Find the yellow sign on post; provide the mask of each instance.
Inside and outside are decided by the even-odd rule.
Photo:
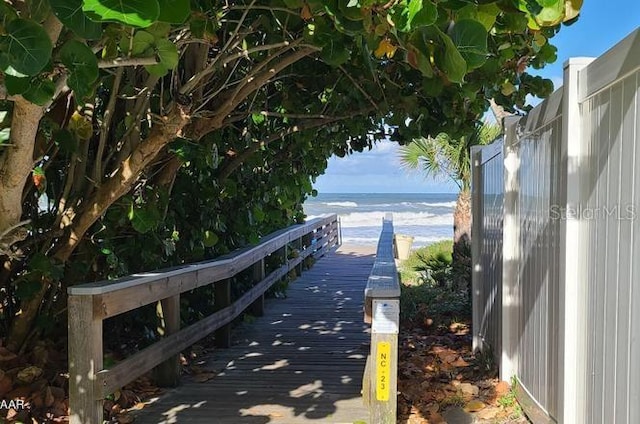
[[[391,344],[388,342],[377,342],[376,367],[376,399],[379,401],[388,401],[390,392],[390,381],[391,375],[390,371],[391,367]]]

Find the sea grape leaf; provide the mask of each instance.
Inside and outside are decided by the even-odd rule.
[[[350,52],[347,48],[342,42],[331,39],[328,43],[323,46],[321,53],[321,58],[328,64],[334,66],[338,66],[348,61],[350,57]]]
[[[535,20],[538,25],[543,26],[550,26],[558,24],[563,21],[564,17],[565,8],[564,1],[556,0],[549,5],[550,6],[543,7],[539,13],[535,15]]]
[[[494,3],[483,5],[478,6],[476,20],[482,24],[488,32],[492,27],[493,27],[498,16],[501,12],[500,8]]]
[[[102,25],[89,19],[82,10],[82,0],[49,0],[49,3],[55,15],[65,26],[69,28],[78,36],[90,40],[100,39],[102,35]]]
[[[156,40],[153,34],[143,30],[140,30],[135,33],[133,38],[131,54],[134,56],[150,56],[153,52],[153,47]]]
[[[174,68],[177,66],[179,59],[179,54],[175,45],[169,41],[164,39],[156,40],[155,50],[159,63],[155,65],[147,65],[145,67],[149,73],[160,76],[164,76],[169,70]]]
[[[445,47],[444,52],[437,52],[436,59],[440,68],[444,71],[450,81],[459,83],[463,82],[464,77],[467,71],[467,65],[463,57],[456,47],[453,41],[447,34],[441,33],[441,38]]]
[[[27,0],[28,9],[29,9],[30,18],[36,21],[40,22],[44,21],[47,17],[50,11],[49,3],[45,0]]]
[[[473,69],[481,66],[486,61],[488,52],[487,49],[487,41],[488,33],[482,24],[475,20],[469,19],[460,19],[453,27],[450,32],[450,36],[453,43],[466,62],[468,69]]]
[[[89,18],[95,21],[102,22],[118,22],[130,26],[144,28],[152,25],[158,19],[160,12],[159,4],[157,0],[127,0],[126,2],[122,0],[84,0],[82,8]]]
[[[78,97],[83,98],[92,93],[92,85],[97,79],[99,74],[98,63],[97,59],[90,48],[86,45],[76,40],[70,40],[60,49],[60,59],[70,72],[68,80],[69,87],[72,88]]]
[[[179,60],[179,54],[176,45],[170,41],[165,39],[160,39],[156,41],[156,52],[160,63],[171,69],[175,68],[178,64]]]
[[[32,103],[42,106],[48,103],[52,99],[55,94],[55,84],[50,79],[44,79],[36,78],[31,81],[29,88],[22,95],[25,99]]]
[[[157,208],[148,204],[143,208],[134,207],[132,203],[128,215],[133,228],[140,233],[146,233],[157,227],[161,220],[160,214]]]
[[[19,95],[27,91],[29,87],[31,82],[31,78],[27,77],[17,77],[10,75],[5,75],[5,85],[7,90],[7,94],[12,95]]]
[[[426,38],[428,35],[428,31],[424,30],[417,30],[410,39],[410,43],[408,51],[407,59],[410,65],[419,70],[425,77],[429,78],[433,77],[434,73],[433,69],[430,63],[430,59],[431,53],[428,47]]]
[[[429,0],[410,0],[408,6],[408,18],[411,29],[415,29],[424,26],[428,26],[433,24],[436,22],[438,15],[437,8],[435,4]]]
[[[176,24],[180,24],[186,21],[190,14],[191,10],[189,0],[158,0],[160,13],[159,11],[158,21]]]
[[[0,38],[0,69],[6,73],[15,75],[10,71],[14,71],[20,74],[33,76],[39,73],[48,63],[51,57],[52,49],[52,44],[50,38],[44,30],[42,26],[34,21],[19,18],[11,21],[5,26],[5,32]]]

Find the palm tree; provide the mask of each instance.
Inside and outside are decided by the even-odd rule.
[[[470,261],[471,214],[470,205],[471,172],[470,161],[470,147],[476,145],[483,145],[491,143],[501,132],[500,126],[486,122],[476,126],[472,134],[453,140],[448,134],[442,133],[433,138],[432,137],[415,139],[409,144],[400,148],[400,159],[403,166],[410,169],[422,169],[429,176],[439,178],[450,179],[456,183],[460,190],[458,195],[454,212],[454,227],[453,265],[462,265]]]

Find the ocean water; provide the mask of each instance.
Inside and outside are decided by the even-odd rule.
[[[424,246],[439,240],[449,239],[453,238],[453,213],[457,195],[453,193],[406,194],[368,193],[341,194],[319,193],[317,197],[309,198],[304,205],[304,210],[309,219],[320,215],[335,213],[339,215],[341,221],[343,244],[376,245],[381,229],[382,219],[386,213],[393,212],[394,228],[396,233],[411,235],[414,239],[413,247]]]

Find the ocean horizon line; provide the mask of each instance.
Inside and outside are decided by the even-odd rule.
[[[394,195],[408,194],[425,195],[423,194],[446,195],[457,195],[457,192],[324,192],[318,191],[318,194],[331,195],[335,195],[337,194],[341,195],[358,194],[396,194]]]

